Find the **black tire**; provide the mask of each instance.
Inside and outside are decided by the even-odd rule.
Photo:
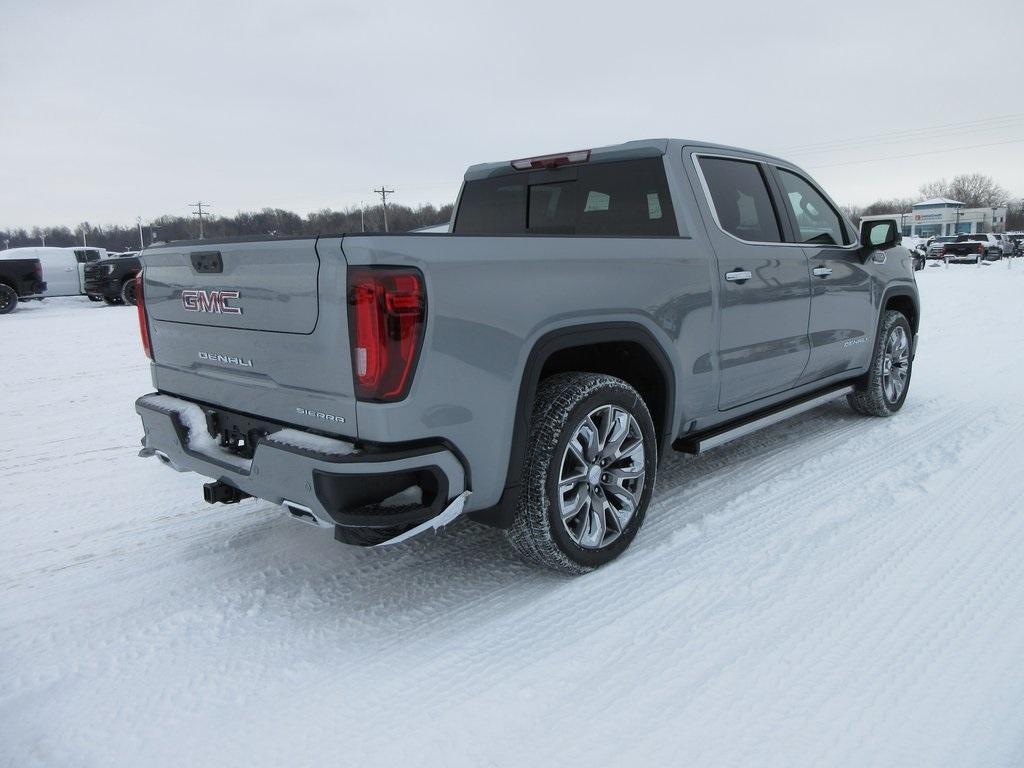
[[[0,315],[8,314],[14,311],[18,303],[18,296],[16,291],[11,287],[0,282]]]
[[[584,574],[615,559],[629,546],[643,523],[656,480],[658,452],[654,427],[648,408],[636,390],[621,379],[601,374],[574,372],[555,375],[541,382],[534,402],[520,494],[512,527],[506,531],[506,539],[525,561],[568,574]],[[623,511],[622,497],[602,489],[619,486],[604,483],[609,475],[591,475],[591,481],[580,481],[577,497],[587,492],[590,500],[599,498],[608,504],[599,513],[603,522],[600,542],[594,547],[582,546],[570,532],[573,520],[581,520],[579,539],[583,540],[582,528],[591,525],[591,505],[563,524],[558,487],[561,473],[569,453],[569,443],[592,415],[604,408],[610,420],[624,412],[633,419],[623,419],[635,447],[620,459],[610,460],[607,469],[614,472],[618,461],[630,460],[629,474],[642,472],[641,487],[628,489],[635,502],[631,517],[624,523],[618,523],[614,513]],[[601,444],[612,439],[612,426],[610,421]],[[600,460],[594,457],[591,469],[599,472]],[[617,453],[626,443],[621,440],[612,452]],[[636,444],[636,429],[642,439],[642,448]],[[644,464],[638,468],[636,460],[641,452]],[[608,495],[615,497],[615,509],[608,499]],[[615,536],[604,544],[604,535]],[[637,483],[635,478],[623,482]]]
[[[885,313],[875,346],[870,368],[863,386],[856,392],[848,396],[848,402],[854,411],[863,415],[882,417],[890,416],[902,408],[909,390],[912,376],[913,359],[909,352],[913,349],[913,332],[906,317],[898,311],[889,310]],[[886,359],[890,341],[901,330],[908,346],[905,367],[905,379],[902,387],[895,397],[891,397],[893,391],[885,386]]]
[[[119,297],[112,297],[104,296],[103,301],[109,306],[121,305],[122,301]]]
[[[103,298],[102,296],[92,294],[88,294],[88,299],[92,302],[100,302],[104,299]]]
[[[136,306],[136,285],[134,277],[126,280],[123,282],[120,294],[122,303],[129,306]]]

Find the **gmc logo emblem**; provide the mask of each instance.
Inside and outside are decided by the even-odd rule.
[[[185,311],[240,315],[242,311],[241,307],[231,306],[226,302],[230,300],[238,299],[240,294],[237,290],[218,291],[194,290],[182,290],[181,298]]]

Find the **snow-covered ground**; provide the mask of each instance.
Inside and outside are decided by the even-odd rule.
[[[217,508],[201,502],[201,480],[137,458],[139,431],[132,400],[151,388],[132,310],[67,299],[26,306],[1,319],[0,456],[0,765],[35,766],[528,765],[1021,766],[1024,760],[1024,260],[1012,265],[934,267],[919,273],[924,305],[923,333],[909,398],[902,412],[888,421],[857,417],[840,402],[697,458],[667,457],[645,528],[625,558],[594,574],[572,580],[522,567],[503,546],[500,533],[467,522],[438,537],[384,552],[347,548],[262,501]]]

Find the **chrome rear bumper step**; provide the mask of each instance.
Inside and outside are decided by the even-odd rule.
[[[852,384],[843,386],[814,394],[793,402],[782,405],[766,411],[756,412],[741,420],[734,421],[707,431],[680,438],[673,443],[673,448],[678,451],[694,455],[716,447],[820,406],[835,399],[851,394],[856,390]]]

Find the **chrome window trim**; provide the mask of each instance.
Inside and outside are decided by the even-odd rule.
[[[717,227],[721,233],[743,244],[761,246],[811,248],[826,248],[848,250],[854,250],[860,247],[859,238],[854,230],[855,235],[853,243],[849,245],[829,245],[813,243],[800,243],[783,241],[748,241],[725,230],[721,223],[708,185],[699,161],[703,157],[752,163],[759,166],[771,166],[775,168],[788,171],[800,177],[814,189],[835,209],[835,203],[800,172],[793,168],[753,157],[738,155],[728,155],[708,152],[692,151],[691,158],[703,191],[705,199]],[[766,180],[766,189],[771,197],[772,191]],[[781,229],[781,222],[778,222],[780,229],[780,236],[785,236]]]

